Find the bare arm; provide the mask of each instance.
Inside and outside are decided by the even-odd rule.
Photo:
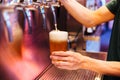
[[[104,61],[96,59],[91,58],[86,56],[81,55],[80,53],[69,51],[66,52],[60,51],[56,52],[53,52],[51,56],[52,62],[56,67],[63,69],[73,70],[82,69],[86,69],[97,72],[102,74],[111,75],[120,76],[120,62],[108,61]],[[61,61],[56,61],[59,60]]]
[[[113,19],[114,17],[114,15],[108,10],[106,6],[102,6],[102,7],[95,11],[90,10],[83,6],[75,0],[60,0],[60,1],[65,7],[72,16],[78,21],[82,24],[86,26],[87,27],[91,27],[99,24]]]
[[[84,66],[81,67],[87,69],[88,69],[99,73],[109,75],[120,76],[120,62],[110,61],[104,61],[91,58],[87,57],[86,56]]]

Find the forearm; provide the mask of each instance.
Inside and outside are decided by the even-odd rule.
[[[75,0],[60,0],[61,2],[65,7],[70,14],[78,21],[84,25],[89,26],[92,21],[92,17],[91,14],[92,16],[92,11],[86,8],[82,5],[80,4]],[[88,23],[90,24],[85,24]],[[89,14],[88,15],[88,13],[89,13]]]
[[[82,68],[91,70],[102,74],[111,75],[120,76],[120,62],[106,61],[105,61],[94,59],[87,57],[86,57],[84,62]]]
[[[99,10],[93,11],[88,9],[79,3],[75,0],[60,0],[60,1],[65,7],[70,14],[79,22],[87,27],[91,27],[102,23],[112,19],[114,18],[114,16],[104,5],[103,7],[98,9]]]

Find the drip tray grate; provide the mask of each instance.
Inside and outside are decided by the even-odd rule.
[[[87,70],[79,69],[81,70],[74,70],[74,71],[59,69],[55,67],[55,66],[51,64],[49,67],[50,68],[46,68],[48,69],[46,70],[35,79],[36,80],[101,80],[101,76],[103,76],[95,72]]]

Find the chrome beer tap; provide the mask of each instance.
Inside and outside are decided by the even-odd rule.
[[[35,5],[35,9],[36,7],[41,15],[42,14],[43,25],[43,29],[46,29],[47,27],[46,17],[45,12],[45,8],[47,7],[45,7],[47,4],[46,0],[37,0],[38,1],[33,3],[33,5]]]
[[[53,5],[50,6],[50,7],[52,11],[54,20],[54,26],[57,31],[57,21],[56,16],[55,9]]]
[[[30,11],[29,6],[31,6],[33,2],[32,0],[26,0],[28,1],[24,0],[23,13],[26,19],[27,19],[28,25],[28,33],[31,34],[32,34],[32,22],[31,19],[32,21],[31,17],[32,15]]]
[[[32,32],[32,23],[31,19],[32,21],[31,16],[32,16],[29,9],[25,9],[27,10],[23,10],[25,16],[28,22],[28,26],[29,30],[28,28],[28,33],[31,34]]]
[[[14,35],[13,37],[14,32],[12,30],[13,26],[17,24],[16,18],[17,19],[15,16],[16,16],[16,11],[14,10],[15,6],[16,5],[14,4],[19,2],[19,0],[12,0],[14,1],[8,0],[4,0],[2,3],[2,5],[0,7],[2,15],[2,19],[4,20],[4,23],[6,27],[7,31],[7,32],[8,39],[11,43],[13,40]],[[15,18],[11,20],[11,17],[15,17]]]
[[[3,18],[6,24],[8,33],[8,38],[11,43],[13,40],[12,28],[10,20],[10,18],[7,11],[6,11],[4,12],[3,13]]]
[[[53,15],[54,22],[54,26],[57,31],[57,18],[56,20],[57,17],[56,16],[55,7],[60,7],[60,4],[57,3],[60,3],[56,0],[47,0],[47,4],[51,10]]]
[[[12,28],[9,15],[9,11],[5,10],[1,12],[3,13],[2,14],[3,18],[3,19],[7,28],[8,34],[8,38],[11,43],[13,41]],[[10,4],[10,0],[3,0],[2,3],[2,5],[4,5],[5,6],[9,6]],[[3,8],[3,6],[2,6],[2,10],[4,9]]]
[[[45,30],[47,25],[46,20],[45,11],[44,6],[41,6],[40,9],[43,19],[43,27]]]

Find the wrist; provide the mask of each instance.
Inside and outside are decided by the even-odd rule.
[[[95,59],[90,57],[84,56],[84,58],[81,68],[84,69],[90,70],[98,73],[102,73],[103,75],[104,71],[105,70],[101,70],[105,68],[106,68],[105,63],[106,62],[101,60]],[[104,66],[103,67],[103,65],[104,65]]]
[[[90,65],[89,67],[91,60],[90,62],[91,59],[89,57],[85,56],[84,55],[80,63],[80,69],[89,69]]]

